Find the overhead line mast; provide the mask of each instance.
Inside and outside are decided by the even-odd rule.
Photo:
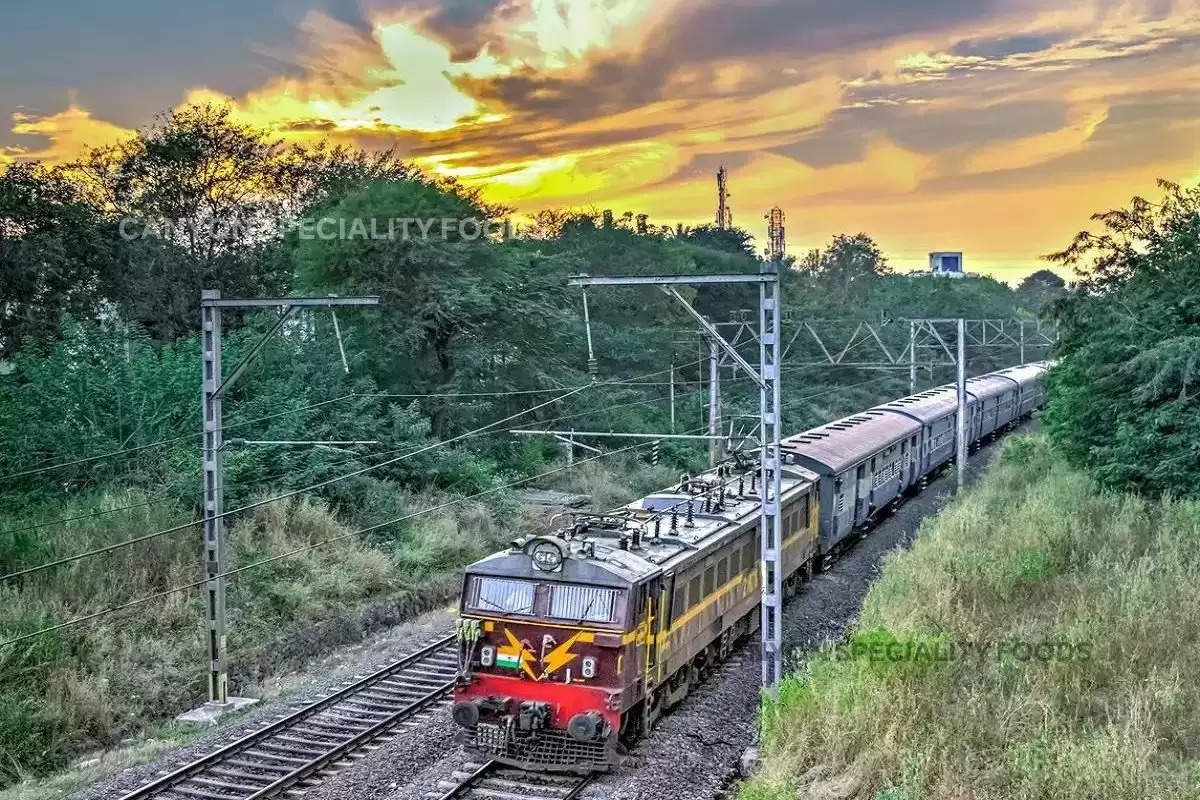
[[[781,464],[780,319],[781,299],[779,265],[775,262],[763,262],[759,274],[696,275],[690,276],[572,276],[569,285],[582,287],[656,285],[674,298],[695,319],[709,339],[717,344],[760,388],[760,500],[762,683],[764,691],[775,697],[782,672],[782,572],[780,565],[782,529],[780,516]],[[696,311],[678,291],[677,286],[713,283],[732,284],[746,283],[759,285],[759,366],[755,370],[703,315]]]
[[[363,297],[223,299],[218,290],[202,290],[200,304],[202,336],[202,420],[204,489],[203,500],[203,567],[208,631],[207,642],[209,654],[208,702],[200,708],[183,715],[180,719],[208,721],[255,701],[245,698],[231,698],[228,694],[227,634],[226,605],[227,539],[224,526],[222,457],[223,443],[222,399],[225,392],[234,384],[265,345],[285,324],[296,309],[301,307],[374,306],[380,302],[377,296]],[[274,326],[254,344],[227,377],[222,372],[222,312],[223,308],[279,308],[281,312]]]

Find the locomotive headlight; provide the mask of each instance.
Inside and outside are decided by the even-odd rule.
[[[494,646],[488,645],[483,645],[480,650],[480,662],[482,666],[489,667],[493,665],[495,657],[495,650]]]
[[[597,663],[595,657],[588,656],[583,659],[581,663],[582,673],[583,677],[587,678],[591,678],[595,677]]]

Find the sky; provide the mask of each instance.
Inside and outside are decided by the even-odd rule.
[[[331,139],[374,149],[393,148],[432,172],[461,179],[524,215],[546,207],[646,212],[654,224],[713,222],[716,167],[727,167],[735,223],[765,241],[765,211],[778,204],[786,213],[788,252],[797,256],[840,233],[867,232],[900,270],[925,267],[929,251],[962,250],[966,269],[1013,282],[1046,264],[1040,256],[1064,248],[1093,212],[1124,205],[1132,195],[1156,196],[1155,179],[1200,183],[1200,0],[446,0],[225,0],[165,4],[159,0],[51,1],[8,5],[0,23],[0,163],[31,159],[57,163],[129,135],[164,110],[195,102],[230,104],[237,118],[298,142]]]

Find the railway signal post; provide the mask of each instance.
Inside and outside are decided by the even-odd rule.
[[[781,488],[781,457],[780,326],[781,300],[779,265],[775,262],[763,262],[757,275],[738,274],[674,276],[571,276],[568,285],[581,287],[646,285],[658,286],[683,306],[713,343],[719,346],[760,388],[759,440],[760,450],[760,471],[761,611],[762,687],[769,695],[775,696],[782,671],[782,571],[779,567],[782,532],[779,503]],[[677,292],[676,285],[753,283],[759,285],[759,365],[756,371],[702,314],[698,312]]]
[[[222,298],[219,290],[202,290],[200,305],[202,329],[202,378],[203,548],[202,566],[205,582],[203,589],[207,619],[208,679],[208,702],[199,708],[180,715],[180,721],[212,723],[228,712],[256,702],[249,698],[230,697],[228,693],[226,594],[225,574],[228,570],[227,540],[224,523],[222,458],[223,442],[222,400],[225,393],[239,378],[253,359],[299,307],[378,306],[379,297],[273,298],[245,299]],[[282,312],[273,327],[251,347],[227,377],[222,376],[222,312],[224,308],[248,309],[259,308],[279,308]]]

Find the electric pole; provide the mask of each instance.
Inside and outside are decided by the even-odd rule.
[[[917,354],[916,353],[916,322],[910,319],[909,324],[909,349],[910,353],[909,374],[909,391],[910,395],[915,394],[916,390]]]
[[[964,487],[967,456],[967,416],[965,321],[960,317],[957,321],[957,379],[956,383],[958,404],[957,423],[957,447],[956,458],[957,480],[957,491],[961,493]]]
[[[710,337],[709,342],[709,402],[708,433],[711,438],[709,446],[709,457],[710,467],[714,467],[722,459],[722,448],[718,437],[721,431],[719,356],[719,344]]]
[[[782,671],[782,571],[779,566],[781,534],[780,501],[782,481],[781,457],[780,324],[781,287],[778,263],[766,262],[761,265],[759,274],[696,275],[684,276],[571,276],[569,285],[582,287],[656,285],[674,298],[697,322],[710,341],[715,343],[758,385],[760,392],[760,502],[762,687],[769,696],[776,696]],[[675,287],[688,285],[753,283],[759,285],[759,366],[756,371],[707,319],[693,308]]]
[[[182,721],[213,722],[225,713],[258,701],[253,699],[230,697],[228,691],[226,587],[225,575],[228,571],[228,544],[224,522],[222,461],[223,441],[222,399],[225,393],[239,378],[253,359],[299,307],[378,306],[379,297],[223,299],[218,290],[202,290],[200,305],[202,329],[202,372],[203,552],[202,568],[205,576],[204,592],[207,619],[208,679],[208,701],[204,706],[179,716]],[[227,377],[222,376],[222,312],[224,308],[278,308],[282,310],[274,326],[252,346]]]

